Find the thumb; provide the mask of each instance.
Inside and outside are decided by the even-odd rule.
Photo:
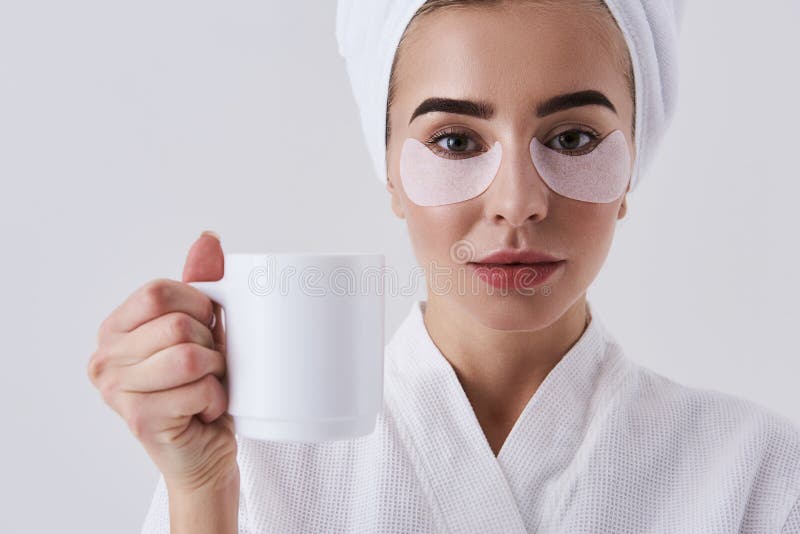
[[[224,273],[224,257],[219,237],[215,232],[205,231],[198,237],[189,250],[184,266],[182,278],[182,282],[207,281],[215,281],[221,279]],[[214,317],[210,326],[214,341],[214,348],[225,354],[226,336],[223,330],[222,322],[218,320],[220,313],[220,305],[213,303]],[[227,374],[223,386],[227,391]]]
[[[219,236],[215,232],[209,231],[204,231],[196,240],[192,245],[188,253],[184,266],[182,277],[182,282],[207,281],[215,281],[221,279],[224,273],[224,257]]]

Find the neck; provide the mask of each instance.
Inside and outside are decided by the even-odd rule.
[[[429,296],[424,308],[424,323],[432,340],[453,368],[495,455],[499,453],[502,444],[522,411],[547,375],[582,335],[590,319],[584,294],[564,314],[551,324],[535,330],[497,330],[485,326],[456,302],[437,295]]]

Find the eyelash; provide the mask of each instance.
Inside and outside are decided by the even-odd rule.
[[[463,130],[456,128],[449,128],[435,133],[425,142],[428,146],[432,147],[435,152],[443,157],[451,159],[467,159],[461,156],[467,152],[461,152],[446,150],[439,146],[438,143],[442,138],[462,136],[461,137],[471,138],[469,133]],[[553,149],[562,153],[575,156],[584,154],[589,152],[593,149],[600,137],[597,133],[592,130],[585,128],[575,128],[563,131],[556,135],[551,140],[563,134],[576,132],[588,135],[591,139],[589,143],[579,149],[569,150],[563,150]]]

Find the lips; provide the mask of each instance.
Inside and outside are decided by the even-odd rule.
[[[468,262],[475,270],[478,276],[495,288],[530,288],[542,284],[552,277],[565,264],[566,260],[541,251],[530,249],[499,249],[482,257],[476,261]]]
[[[489,265],[516,264],[537,264],[561,261],[562,259],[541,251],[529,249],[502,249],[493,252],[471,263],[477,263]]]
[[[474,268],[477,275],[487,283],[495,288],[508,289],[532,288],[544,283],[557,273],[566,262],[561,260],[556,262],[544,262],[521,264],[498,264],[470,263],[470,267]]]

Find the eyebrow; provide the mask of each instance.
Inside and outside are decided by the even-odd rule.
[[[417,117],[427,113],[441,112],[466,115],[488,120],[493,117],[495,112],[494,107],[489,101],[476,101],[438,97],[433,97],[425,100],[413,111],[409,124]],[[597,105],[605,107],[617,114],[616,109],[610,101],[602,92],[595,90],[583,90],[554,96],[539,104],[536,108],[536,116],[540,118],[564,110],[576,107],[591,105]]]

